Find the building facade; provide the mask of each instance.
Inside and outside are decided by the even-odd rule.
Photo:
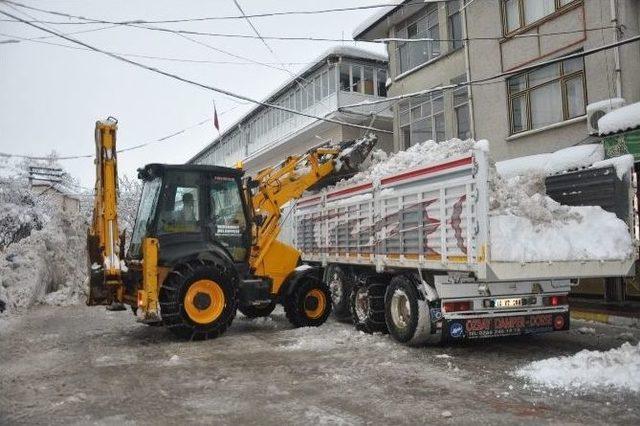
[[[569,54],[588,50],[636,35],[640,32],[640,3],[636,0],[469,0],[426,2],[405,1],[381,11],[362,24],[354,33],[355,40],[393,39],[388,44],[390,78],[389,97],[510,73],[524,67]],[[611,98],[624,98],[628,104],[640,100],[640,43],[632,43],[618,48],[524,72],[397,102],[394,107],[394,148],[398,150],[428,139],[439,141],[457,137],[489,140],[493,157],[497,160],[553,151],[589,140],[586,105]]]
[[[342,113],[338,111],[340,106],[374,99],[386,98],[387,94],[387,57],[356,48],[340,46],[326,52],[310,65],[264,100],[265,103],[274,104],[308,114],[337,120],[346,124],[323,121],[263,106],[254,108],[189,161],[190,163],[232,166],[241,160],[248,174],[253,174],[262,169],[277,164],[288,156],[300,154],[315,146],[328,142],[338,142],[359,137],[365,130],[349,127],[348,123],[370,126],[388,131],[392,130],[392,112],[384,105],[362,115],[358,110]],[[388,151],[393,150],[393,139],[391,134],[379,133],[379,147]]]

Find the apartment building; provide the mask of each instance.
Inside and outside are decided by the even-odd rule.
[[[492,0],[419,2],[407,0],[381,10],[355,30],[354,39],[371,41],[383,38],[399,39],[388,43],[390,83],[388,90],[389,97],[507,73],[557,57],[594,48],[636,35],[640,32],[640,3],[636,0]],[[394,148],[398,150],[428,139],[440,140],[471,137],[490,139],[493,156],[498,160],[551,151],[589,141],[586,106],[594,102],[621,97],[629,103],[640,101],[640,43],[633,43],[583,58],[579,58],[453,90],[446,90],[397,102],[394,107]]]
[[[263,106],[256,106],[189,161],[190,163],[232,166],[242,160],[247,173],[252,174],[268,166],[275,165],[287,156],[300,154],[313,147],[326,142],[338,142],[359,137],[365,130],[351,127],[347,124],[359,124],[392,131],[393,115],[385,104],[363,114],[356,110],[343,113],[338,111],[340,106],[374,99],[386,98],[387,94],[387,56],[352,47],[338,46],[324,53],[299,73],[268,96],[264,101],[308,114],[337,120],[346,124],[323,121]],[[388,151],[393,150],[393,139],[390,133],[379,133],[379,147]]]

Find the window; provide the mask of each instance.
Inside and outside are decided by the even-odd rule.
[[[464,140],[471,138],[468,97],[469,86],[463,86],[453,89],[453,104],[455,121],[456,127],[455,131],[458,138]],[[466,81],[466,76],[462,75],[452,80],[452,84],[458,84]]]
[[[246,227],[246,220],[239,188],[235,180],[228,178],[214,178],[211,183],[210,200],[210,216],[209,220],[212,225],[210,228],[216,241],[219,241],[231,254],[235,261],[241,261],[245,259],[247,252],[247,248],[245,243]]]
[[[397,47],[397,72],[400,74],[410,70],[440,55],[440,45],[439,41],[432,41],[427,40],[416,42],[398,42]],[[397,37],[404,39],[420,39],[424,38],[439,39],[438,6],[435,4],[429,4],[423,13],[406,21],[398,27]]]
[[[324,98],[328,96],[329,92],[329,87],[328,74],[326,71],[322,73],[322,97]]]
[[[160,234],[190,232],[198,232],[200,228],[199,225],[200,214],[199,207],[199,186],[198,188],[199,175],[194,173],[187,173],[179,175],[168,175],[166,186],[163,195],[162,206],[158,220],[158,230]]]
[[[364,93],[368,95],[374,95],[374,71],[373,67],[364,67],[363,78],[364,76],[363,83]]]
[[[343,91],[350,91],[350,68],[349,64],[342,63],[339,68],[340,76],[339,78],[340,82],[340,90]]]
[[[445,139],[444,97],[442,91],[425,96],[412,98],[410,100],[400,104],[399,109],[400,126],[402,138],[402,142],[405,149],[415,144],[430,140],[441,141]]]
[[[358,92],[362,93],[362,83],[361,66],[357,65],[352,65],[351,70],[352,70],[352,74],[351,91],[354,92]]]
[[[533,24],[563,8],[568,5],[581,0],[503,0],[503,21],[504,33],[508,34],[520,28]]]
[[[314,91],[315,95],[314,98],[316,103],[321,101],[322,97],[321,92],[321,81],[320,76],[318,76],[313,79]]]
[[[333,66],[329,68],[328,74],[329,94],[332,94],[336,92],[336,71],[334,67]]]
[[[386,70],[381,69],[377,69],[377,91],[376,95],[380,97],[386,97],[387,95],[387,89],[386,85],[387,75]]]
[[[543,127],[559,122],[584,115],[586,94],[585,89],[584,63],[582,58],[576,58],[554,64],[512,77],[507,80],[507,88],[509,95],[511,130],[511,134]]]
[[[448,13],[448,29],[449,37],[452,41],[451,42],[451,48],[454,50],[460,48],[463,44],[462,40],[463,36],[462,26],[462,22],[460,10],[463,6],[461,0],[455,0],[447,3]]]

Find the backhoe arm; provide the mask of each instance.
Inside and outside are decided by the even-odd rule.
[[[117,208],[117,171],[116,140],[117,120],[111,118],[97,122],[95,130],[96,158],[95,157],[96,175],[92,222],[88,232],[88,249],[91,278],[88,304],[110,304],[114,299],[122,299],[117,294],[121,289],[122,285],[121,274],[118,219]],[[116,289],[116,294],[109,290],[109,285]]]
[[[283,205],[302,196],[304,192],[325,178],[344,168],[354,170],[364,161],[377,141],[377,137],[373,133],[355,141],[346,141],[337,146],[315,148],[300,156],[289,157],[278,166],[261,171],[254,179],[259,184],[252,196],[252,202],[255,217],[262,216],[262,223],[257,228],[256,243],[252,247],[250,265],[257,275],[269,276],[273,278],[275,294],[284,280],[298,262],[299,254],[295,249],[276,240],[280,232],[281,209]]]

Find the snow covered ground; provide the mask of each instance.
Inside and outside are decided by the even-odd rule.
[[[597,351],[583,350],[571,356],[555,357],[533,362],[516,371],[517,376],[527,379],[535,384],[551,388],[581,393],[614,390],[640,392],[640,345],[635,345],[625,342],[622,346],[606,351]]]
[[[269,319],[249,320],[239,315],[225,335],[215,340],[188,343],[175,340],[167,330],[137,323],[130,312],[110,312],[101,307],[74,306],[64,307],[38,306],[29,311],[29,321],[15,321],[0,333],[0,424],[192,424],[351,424],[355,425],[376,424],[640,424],[640,393],[616,388],[590,388],[589,392],[543,387],[513,373],[534,360],[571,356],[583,350],[606,352],[627,342],[634,348],[640,337],[640,330],[576,322],[573,331],[447,346],[411,348],[394,343],[387,335],[367,335],[332,319],[318,329],[291,329],[280,307]],[[581,333],[582,328],[592,328],[593,332]]]

